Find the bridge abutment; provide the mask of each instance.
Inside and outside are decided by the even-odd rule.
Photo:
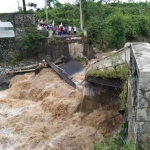
[[[133,122],[134,136],[134,140],[136,145],[135,148],[136,150],[140,150],[142,149],[146,150],[150,149],[150,44],[148,43],[133,43],[131,46],[130,65],[131,77],[132,95],[131,99],[133,99],[129,102],[133,102],[129,105],[132,105],[132,112],[133,120],[131,119],[131,121],[129,118],[129,130],[129,135],[131,134],[130,132],[132,129],[132,120]],[[133,135],[128,137],[132,137],[133,139]]]

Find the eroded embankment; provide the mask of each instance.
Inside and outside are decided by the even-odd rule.
[[[39,150],[91,150],[93,146],[92,143],[93,140],[98,140],[102,139],[103,135],[110,134],[114,132],[118,128],[122,121],[122,117],[115,111],[111,105],[96,110],[89,114],[86,114],[82,112],[76,112],[82,100],[82,86],[77,85],[77,89],[76,90],[71,87],[63,80],[51,69],[47,68],[48,69],[43,69],[36,77],[33,73],[29,73],[22,75],[18,75],[14,77],[11,81],[9,89],[0,93],[0,149],[7,150],[30,150],[34,149]],[[76,80],[84,78],[80,75],[77,75]],[[117,115],[117,117],[113,118],[110,117]],[[112,119],[105,120],[109,118]]]

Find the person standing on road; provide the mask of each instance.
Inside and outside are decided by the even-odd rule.
[[[61,27],[59,25],[58,30],[58,35],[62,36],[61,35]]]
[[[72,27],[70,26],[69,25],[68,30],[69,36],[71,33],[71,31]]]
[[[76,33],[76,27],[75,25],[73,29],[74,33],[75,35]]]

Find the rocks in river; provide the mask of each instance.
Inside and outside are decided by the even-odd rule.
[[[4,76],[0,77],[0,91],[8,89],[10,81],[11,78],[15,76],[13,75],[9,75],[11,76]]]

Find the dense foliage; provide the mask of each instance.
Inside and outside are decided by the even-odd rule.
[[[130,41],[138,41],[136,40],[148,41],[150,34],[150,3],[148,2],[132,3],[122,3],[118,1],[119,2],[113,3],[105,3],[107,2],[102,0],[97,2],[89,0],[82,0],[83,23],[84,28],[87,29],[88,33],[88,37],[89,41],[102,50],[105,50],[109,48],[119,48],[123,46],[125,42]],[[49,23],[53,23],[52,22],[54,18],[55,24],[55,25],[59,25],[61,22],[65,25],[76,25],[79,29],[80,25],[79,2],[77,0],[75,4],[65,3],[67,4],[62,4],[57,1],[55,1],[55,7],[50,7],[50,3],[54,2],[52,1],[46,0],[49,2],[48,5],[49,6],[48,13]],[[36,14],[37,18],[45,18],[45,9],[41,9],[40,11],[39,8]]]
[[[89,41],[93,43],[94,45],[102,50],[106,50],[112,48],[119,48],[123,46],[125,42],[132,41],[148,41],[150,36],[150,2],[146,1],[146,2],[133,3],[135,2],[126,3],[122,3],[119,1],[109,1],[101,0],[96,2],[91,0],[81,0],[82,2],[83,23],[84,29],[88,30],[88,37]],[[79,0],[76,0],[74,4],[66,3],[62,4],[57,0],[45,0],[48,7],[48,23],[55,21],[55,25],[58,26],[61,22],[64,25],[74,25],[80,28],[80,21]],[[41,18],[46,19],[46,12],[45,8],[42,9],[36,8],[36,15],[37,19]],[[37,5],[29,4],[30,7],[34,7]]]

